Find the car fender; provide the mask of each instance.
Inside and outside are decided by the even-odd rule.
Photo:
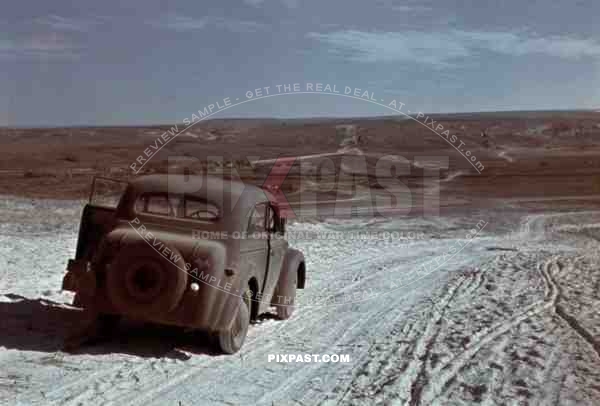
[[[294,248],[288,248],[283,261],[279,276],[278,287],[285,283],[288,277],[294,276],[292,273],[298,272],[297,278],[297,288],[303,289],[305,285],[306,274],[305,276],[305,260],[304,256],[302,252]]]

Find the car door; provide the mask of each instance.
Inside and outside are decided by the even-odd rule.
[[[266,203],[259,203],[253,208],[248,220],[247,231],[247,237],[243,241],[242,263],[249,268],[249,276],[255,276],[259,284],[263,284],[260,288],[261,292],[263,288],[268,266],[268,240],[265,236],[266,229],[265,225]]]
[[[282,224],[275,209],[271,205],[267,206],[266,225],[269,237],[268,243],[269,253],[268,273],[264,292],[266,296],[271,296],[273,293],[278,282],[282,264],[287,250],[288,244],[284,237],[283,233]]]

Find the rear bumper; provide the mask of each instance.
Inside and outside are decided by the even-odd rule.
[[[93,296],[96,289],[96,279],[95,274],[92,270],[89,261],[83,260],[77,260],[69,259],[67,267],[67,272],[63,278],[62,289],[73,292],[82,294],[86,296]]]
[[[95,296],[82,297],[84,307],[93,306],[100,313],[117,315],[126,317],[130,319],[159,324],[190,328],[212,332],[219,331],[227,331],[238,310],[238,302],[237,297],[224,294],[215,295],[208,298],[197,292],[187,290],[176,308],[168,314],[161,317],[150,313],[142,315],[119,311],[110,301],[105,288],[101,287],[96,290]]]

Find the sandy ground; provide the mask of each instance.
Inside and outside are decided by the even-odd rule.
[[[284,404],[426,404],[596,404],[600,401],[598,337],[598,244],[600,212],[549,212],[531,215],[518,210],[477,211],[476,215],[383,221],[363,220],[292,224],[292,231],[389,230],[420,233],[419,239],[391,241],[334,241],[296,240],[292,243],[306,253],[310,275],[308,287],[299,297],[300,306],[290,321],[282,322],[267,318],[252,327],[240,355],[214,356],[193,336],[137,326],[124,326],[112,341],[83,349],[78,355],[60,352],[62,337],[78,321],[79,311],[69,306],[71,295],[59,290],[66,259],[73,255],[80,202],[15,199],[3,199],[0,211],[2,217],[0,279],[0,364],[0,398],[4,404],[183,404]],[[268,363],[268,353],[349,354],[350,363]],[[320,299],[368,291],[367,301],[314,307]],[[486,224],[473,239],[466,238],[468,231],[481,219]],[[433,262],[437,265],[423,270],[423,264]]]

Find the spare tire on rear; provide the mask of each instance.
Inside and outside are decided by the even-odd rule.
[[[159,318],[171,312],[178,304],[182,298],[188,283],[188,278],[183,257],[176,249],[169,247],[171,252],[168,260],[145,243],[140,243],[122,247],[107,271],[106,280],[106,288],[107,294],[114,307],[123,314],[145,318]]]

